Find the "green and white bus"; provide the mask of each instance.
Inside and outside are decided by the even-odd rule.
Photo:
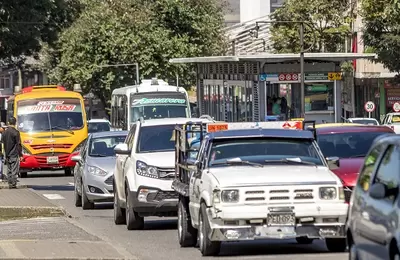
[[[187,118],[191,117],[191,113],[190,104],[187,91],[183,87],[172,86],[162,80],[153,79],[151,80],[143,80],[141,84],[139,85],[128,86],[116,89],[112,92],[111,103],[111,125],[114,130],[128,130],[133,123],[141,118],[147,120],[165,118]]]

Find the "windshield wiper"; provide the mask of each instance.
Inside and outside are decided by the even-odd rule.
[[[51,130],[55,129],[65,131],[73,135],[74,135],[74,132],[72,130],[60,127],[61,126],[52,126],[50,130]]]
[[[233,165],[237,164],[244,165],[249,165],[259,167],[265,167],[261,164],[248,161],[243,161],[239,158],[232,158],[234,159],[230,159],[220,162],[213,163],[211,164],[212,166],[217,165],[225,165],[223,164]]]
[[[358,154],[360,155],[355,155],[348,157],[345,158],[361,158],[367,156],[364,154]]]
[[[283,158],[285,159],[275,160],[265,160],[266,163],[276,163],[297,164],[307,165],[318,166],[315,163],[301,160],[300,158]]]
[[[94,157],[108,157],[108,155],[100,154],[92,154],[89,156]]]

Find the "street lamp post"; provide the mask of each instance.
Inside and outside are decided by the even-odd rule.
[[[256,22],[256,26],[255,31],[256,29],[255,37],[258,38],[259,25],[257,24],[265,23],[263,24],[284,23],[292,23],[299,24],[300,30],[299,32],[300,36],[300,66],[301,98],[301,116],[304,117],[305,115],[305,85],[304,64],[304,53],[309,50],[314,46],[315,42],[315,34],[314,37],[314,41],[310,48],[306,50],[304,50],[304,26],[306,25],[310,26],[311,25],[307,22],[301,21],[276,21],[270,20],[272,21],[260,21]]]

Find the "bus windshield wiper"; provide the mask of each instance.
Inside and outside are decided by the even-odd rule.
[[[275,160],[265,160],[266,163],[277,163],[294,164],[300,164],[307,165],[318,166],[315,163],[301,160],[300,158],[283,158],[285,159]]]
[[[65,131],[73,135],[74,135],[74,132],[72,130],[68,129],[58,126],[53,126],[52,125],[51,130],[56,130],[54,129]]]
[[[237,164],[242,165],[250,165],[258,167],[265,167],[261,164],[248,161],[244,161],[239,158],[231,158],[233,159],[229,159],[219,162],[211,163],[212,166],[217,165],[225,165],[223,164],[233,165]]]

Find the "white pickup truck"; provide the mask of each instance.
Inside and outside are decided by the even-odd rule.
[[[235,241],[274,238],[282,239],[295,238],[300,244],[309,244],[315,239],[324,239],[329,250],[335,252],[346,251],[346,240],[344,230],[348,207],[344,199],[344,193],[341,181],[329,168],[336,168],[338,164],[338,157],[324,159],[311,131],[293,130],[285,130],[278,126],[282,122],[263,122],[257,123],[212,123],[207,125],[190,123],[176,129],[176,178],[171,187],[180,194],[178,209],[178,226],[179,242],[182,247],[194,246],[198,243],[203,256],[219,255],[221,241]],[[189,159],[194,150],[189,142],[196,135],[201,142],[196,159]],[[210,129],[217,132],[207,133]],[[260,129],[268,127],[276,129]]]

